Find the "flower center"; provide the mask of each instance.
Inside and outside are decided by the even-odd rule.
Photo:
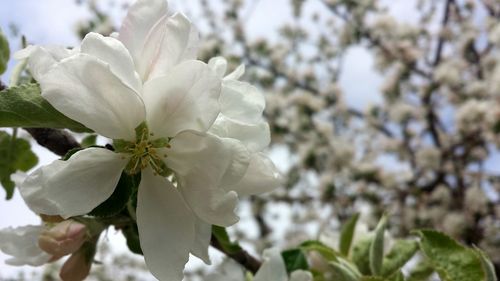
[[[170,148],[169,139],[163,138],[152,139],[153,134],[149,132],[147,125],[143,122],[135,129],[136,133],[136,140],[132,142],[124,140],[114,140],[113,145],[116,152],[130,154],[131,156],[130,160],[125,168],[125,172],[131,175],[135,175],[150,165],[155,172],[155,173],[163,176],[167,176],[171,174],[171,172],[163,161],[167,156],[165,149]]]

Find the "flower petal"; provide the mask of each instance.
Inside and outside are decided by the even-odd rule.
[[[27,178],[20,187],[20,192],[27,204],[34,212],[49,215],[59,215],[65,218],[78,215],[82,215],[87,213],[104,201],[112,194],[119,180],[122,171],[128,160],[124,158],[119,154],[103,148],[89,148],[75,153],[68,161],[57,160],[50,164],[40,168]]]
[[[254,277],[253,281],[287,281],[288,279],[287,273],[285,267],[285,265],[280,252],[277,248],[272,248],[264,251],[263,255],[264,259],[263,263]]]
[[[209,132],[224,138],[232,138],[240,141],[252,152],[259,152],[266,148],[270,142],[270,129],[268,123],[263,120],[257,123],[246,123],[231,119],[221,114],[216,120],[210,129]]]
[[[211,224],[206,223],[199,219],[195,217],[195,237],[193,245],[191,248],[191,253],[202,260],[208,265],[212,264],[211,263],[208,251],[210,245],[211,237],[211,232],[212,228]]]
[[[138,0],[128,9],[128,13],[123,22],[118,35],[118,39],[126,46],[136,63],[139,61],[148,35],[155,24],[163,18],[167,13],[167,1],[163,0]]]
[[[237,80],[242,77],[245,71],[245,65],[243,64],[241,64],[232,72],[225,77],[223,78],[226,80]]]
[[[185,60],[191,60],[196,59],[198,42],[198,33],[189,20],[183,14],[177,13],[172,16],[165,16],[156,23],[146,38],[143,49],[140,55],[136,60],[137,69],[144,82],[166,74],[174,66]]]
[[[197,216],[207,223],[224,226],[228,226],[237,222],[238,218],[234,212],[237,202],[237,194],[234,192],[229,192],[220,188],[220,183],[226,172],[231,166],[233,159],[234,147],[227,145],[218,138],[208,134],[196,134],[192,132],[183,132],[175,137],[171,142],[171,149],[166,150],[167,157],[166,162],[167,166],[175,171],[178,182],[178,187],[186,201]]]
[[[38,226],[29,225],[24,227],[11,228],[11,227],[0,230],[0,250],[6,254],[12,256],[12,257],[6,260],[6,264],[17,266],[25,265],[38,266],[45,264],[51,259],[51,255],[44,252],[38,247],[38,238],[40,234],[44,229],[42,225]]]
[[[312,281],[313,279],[311,272],[302,270],[297,270],[293,272],[292,272],[290,277],[290,281]]]
[[[98,133],[110,138],[132,140],[136,137],[134,130],[145,118],[144,106],[138,94],[127,86],[111,72],[110,66],[103,62],[86,54],[78,54],[62,61],[39,79],[42,90],[42,96],[46,99],[58,110],[67,116],[94,130]]]
[[[186,61],[175,67],[166,75],[150,81],[145,84],[143,97],[146,108],[148,124],[150,129],[155,135],[163,137],[173,137],[183,130],[193,130],[201,132],[206,132],[213,123],[219,113],[219,107],[218,100],[220,93],[220,81],[212,70],[204,63],[200,61]]]
[[[223,78],[227,69],[227,60],[223,57],[222,57],[218,56],[220,57],[215,57],[210,59],[208,63],[209,66],[216,72],[218,77]]]
[[[63,59],[68,57],[76,53],[76,50],[72,50],[59,46],[35,46],[31,45],[15,53],[14,57],[19,60],[28,59],[28,67],[31,73],[35,80],[39,81],[44,74],[48,72],[51,68]]]
[[[282,178],[279,172],[271,160],[263,153],[254,153],[251,158],[250,163],[243,178],[236,184],[231,186],[225,186],[225,189],[236,191],[240,195],[253,195],[271,191],[279,186],[282,182]]]
[[[248,83],[232,80],[228,81],[224,80],[220,97],[221,111],[222,114],[232,119],[247,123],[259,123],[262,119],[262,113],[265,107],[265,100],[263,94],[256,88]]]
[[[81,44],[81,52],[95,57],[109,64],[111,71],[126,85],[138,93],[142,93],[142,82],[136,72],[133,60],[130,54],[124,45],[117,39],[110,37],[105,37],[97,33],[91,32],[86,35]]]
[[[139,186],[137,208],[137,222],[141,247],[144,255],[147,266],[154,276],[160,280],[165,280],[180,281],[183,277],[183,268],[189,258],[189,251],[195,238],[195,223],[193,215],[176,189],[171,183],[161,176],[154,176],[152,170],[149,168],[143,171],[141,182]]]

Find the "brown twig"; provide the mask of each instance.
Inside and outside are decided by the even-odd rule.
[[[64,156],[69,150],[80,147],[80,145],[72,135],[67,132],[63,130],[48,128],[24,128],[40,145],[45,147],[54,153],[60,156]]]
[[[216,237],[212,235],[211,241],[211,245],[235,261],[254,274],[257,272],[261,265],[261,262],[247,252],[243,249],[234,253],[230,253],[225,251]]]

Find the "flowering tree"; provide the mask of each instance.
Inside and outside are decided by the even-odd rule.
[[[430,280],[438,275],[441,280],[495,280],[500,264],[500,228],[497,177],[486,165],[497,154],[495,147],[500,124],[495,95],[499,90],[500,6],[490,1],[418,1],[418,24],[401,23],[376,1],[290,1],[296,24],[282,27],[278,41],[248,39],[244,21],[249,8],[243,1],[228,1],[217,9],[206,1],[199,1],[205,17],[196,24],[207,27],[199,32],[184,14],[169,14],[165,0],[139,0],[131,5],[119,29],[109,26],[109,17],[90,2],[96,18],[80,27],[81,44],[72,48],[28,45],[13,56],[20,61],[0,95],[0,126],[14,128],[11,135],[2,131],[1,148],[5,156],[2,162],[1,181],[9,200],[16,186],[30,209],[41,217],[41,225],[6,229],[0,232],[0,250],[13,257],[7,261],[13,265],[43,265],[70,254],[59,272],[63,280],[84,280],[90,272],[101,234],[112,226],[123,234],[132,253],[143,255],[148,269],[158,280],[181,280],[190,253],[209,265],[210,244],[231,259],[202,280]],[[343,69],[343,58],[351,46],[362,44],[372,51],[385,81],[380,91],[383,102],[362,110],[348,106],[338,81]],[[19,127],[27,131],[37,142],[63,158],[23,175],[38,163],[28,141],[18,136]],[[269,214],[276,205],[291,212],[292,224],[305,226],[288,228],[277,238],[273,235],[283,223],[272,224]],[[282,177],[265,152],[271,141],[271,151],[285,148],[291,155],[290,167]],[[250,206],[258,235],[248,233],[235,211],[239,199]],[[0,72],[4,71],[11,52],[3,35],[0,44]],[[105,145],[96,145],[96,136],[106,138]],[[391,159],[396,169],[382,159]],[[318,228],[312,235],[307,226]]]

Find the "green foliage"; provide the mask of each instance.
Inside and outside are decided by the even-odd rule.
[[[66,128],[75,131],[81,132],[90,130],[81,124],[67,117],[58,111],[40,95],[40,87],[36,84],[24,84],[19,86],[6,89],[0,92],[0,127],[17,127],[40,128]]]
[[[411,270],[409,275],[407,279],[407,281],[427,281],[430,276],[434,273],[434,270],[430,264],[427,260],[422,260]]]
[[[375,275],[381,275],[384,253],[384,235],[386,227],[387,221],[387,217],[383,216],[380,220],[375,230],[375,234],[372,244],[371,242],[369,257],[370,255],[370,268],[371,272]]]
[[[359,216],[359,213],[357,213],[351,217],[344,225],[341,230],[339,244],[339,249],[341,253],[345,256],[348,256],[350,251],[351,245],[353,239],[354,233]]]
[[[131,252],[135,253],[136,254],[143,255],[142,248],[141,250],[137,224],[132,224],[134,225],[129,225],[123,228],[122,227],[122,232],[126,240],[127,245]]]
[[[303,250],[299,248],[294,248],[296,249],[290,249],[282,252],[282,256],[284,261],[287,272],[290,273],[296,270],[307,270],[309,267],[306,256],[305,255]]]
[[[137,189],[140,182],[140,174],[134,175],[129,175],[123,172],[117,185],[114,191],[110,197],[105,201],[91,211],[88,215],[99,217],[111,217],[121,212],[127,205],[132,195]]]
[[[482,250],[474,246],[474,251],[476,252],[480,259],[483,266],[483,270],[485,271],[486,275],[486,281],[497,281],[497,279],[494,266],[487,256],[486,255]]]
[[[38,163],[38,158],[31,150],[31,145],[27,140],[16,138],[15,136],[11,136],[7,133],[3,131],[0,131],[0,181],[6,192],[6,200],[11,199],[13,195],[15,184],[11,179],[11,175],[17,171],[21,171],[26,172]]]
[[[421,237],[420,248],[429,261],[431,265],[439,275],[443,281],[486,281],[487,277],[480,258],[474,250],[464,247],[451,238],[439,232],[432,230],[421,230],[416,232]]]
[[[415,254],[418,250],[418,243],[413,240],[396,240],[394,244],[389,252],[384,258],[382,268],[382,276],[390,276],[394,274],[410,260]]]
[[[97,145],[96,144],[97,135],[95,134],[90,134],[83,138],[81,142],[81,146],[85,148],[93,146]]]
[[[370,254],[370,250],[373,238],[373,236],[369,236],[363,238],[353,245],[351,258],[354,263],[357,267],[360,272],[365,275],[370,275],[371,271],[369,258]]]
[[[351,267],[346,264],[347,263],[337,262],[331,262],[330,265],[332,267],[334,280],[343,281],[358,281],[359,279],[359,274],[356,274]]]
[[[303,242],[300,246],[301,249],[307,252],[312,251],[317,251],[322,257],[328,261],[336,261],[337,259],[338,253],[334,250],[320,242],[321,241],[313,240],[310,240]]]
[[[212,234],[217,240],[221,248],[227,253],[236,253],[242,250],[240,246],[237,243],[231,242],[226,230],[224,227],[213,225],[212,228]]]
[[[0,74],[2,74],[6,71],[9,58],[10,58],[10,51],[9,44],[5,35],[0,28]]]

